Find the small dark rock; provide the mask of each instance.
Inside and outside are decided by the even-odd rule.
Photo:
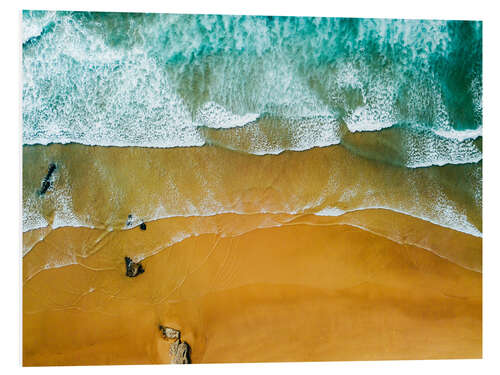
[[[127,219],[126,226],[131,226],[132,224],[132,222],[133,218],[131,214],[129,214]]]
[[[132,259],[128,257],[125,257],[126,271],[126,276],[131,277],[135,277],[145,272],[144,268],[140,262],[137,263],[132,261]]]
[[[39,192],[40,195],[44,195],[50,187],[51,186],[51,182],[47,180],[43,180],[41,188]]]
[[[146,225],[143,221],[140,225],[140,229],[145,231],[146,229]]]

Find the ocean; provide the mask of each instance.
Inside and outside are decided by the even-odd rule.
[[[478,21],[453,21],[154,14],[23,11],[23,141],[27,155],[30,146],[57,144],[157,148],[202,147],[212,146],[250,155],[275,155],[288,151],[303,151],[318,147],[345,148],[351,154],[386,165],[409,169],[453,165],[468,165],[467,170],[447,177],[469,189],[470,203],[480,211],[482,202],[482,23]],[[371,199],[363,204],[345,208],[382,207],[399,210],[478,235],[478,224],[467,223],[464,212],[453,212],[454,201],[450,201],[444,218],[442,206],[437,212],[421,212],[389,199]],[[70,207],[72,184],[69,180],[59,196],[57,225],[77,225],[99,226],[105,223],[84,218]],[[24,190],[23,229],[28,230],[47,225],[36,195]],[[166,209],[160,216],[211,214],[236,211],[218,203],[215,207],[194,207],[190,210]],[[284,212],[310,211],[310,205],[323,209],[318,203],[304,202],[291,207],[260,207],[260,211]],[[148,220],[159,218],[150,212],[166,204],[161,199],[154,202],[157,207],[132,207]],[[435,190],[434,202],[449,200],[438,180],[426,188]],[[324,201],[327,197],[319,190],[317,199]],[[102,175],[109,173],[110,166],[103,165]]]

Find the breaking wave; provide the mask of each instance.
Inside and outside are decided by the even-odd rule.
[[[482,160],[482,67],[481,63],[482,23],[449,21],[233,16],[24,11],[23,17],[23,144],[76,143],[105,146],[180,147],[212,144],[258,155],[341,144],[367,157],[383,160],[362,142],[354,146],[348,138],[354,134],[378,133],[382,139],[388,129],[399,133],[399,157],[394,163],[413,168],[434,165],[473,163]],[[225,135],[223,142],[205,129],[224,132],[235,128],[249,128],[238,134],[249,140],[245,143]]]

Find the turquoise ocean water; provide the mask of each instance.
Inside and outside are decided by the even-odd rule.
[[[250,126],[260,120],[277,131],[269,133],[291,138],[283,148],[271,140],[261,139],[242,151],[258,154],[278,153],[286,149],[299,150],[342,143],[368,157],[372,156],[359,145],[349,145],[344,134],[359,132],[375,132],[390,128],[402,156],[398,163],[410,167],[476,162],[482,159],[481,141],[482,127],[482,22],[456,21],[189,15],[24,11],[23,16],[23,136],[24,144],[39,144],[75,142],[89,145],[162,147],[199,146],[210,142],[202,128],[227,128],[248,126],[249,135],[263,131],[259,126]]]
[[[31,159],[40,157],[29,147],[57,143],[78,143],[91,146],[133,146],[163,148],[214,145],[244,153],[258,155],[307,150],[316,147],[344,147],[358,156],[404,169],[428,168],[436,198],[425,211],[415,197],[428,195],[423,191],[407,192],[415,201],[389,203],[389,193],[382,193],[384,200],[371,202],[370,207],[382,207],[403,212],[476,235],[481,235],[480,215],[482,202],[482,21],[464,21],[244,16],[25,11],[22,15],[22,92],[23,144]],[[91,221],[92,211],[74,214],[72,206],[72,181],[58,190],[56,194],[66,194],[51,206],[47,199],[28,191],[23,194],[23,228],[27,230],[48,225],[45,212],[56,211],[56,225],[105,225]],[[157,216],[156,209],[167,204],[162,200],[151,202],[151,207],[130,207],[148,220],[176,214],[169,211]],[[473,215],[460,209],[454,199],[442,192],[450,186],[457,191],[463,190]],[[193,208],[192,212],[208,215],[228,210],[216,202],[211,206]],[[30,166],[25,163],[26,175],[43,178],[47,167]],[[278,211],[301,212],[315,205],[311,202]],[[55,161],[60,167],[53,176],[66,173],[63,161]],[[456,170],[444,173],[438,168],[458,165]],[[112,166],[105,165],[103,175],[110,174]],[[335,206],[323,213],[340,212]],[[469,215],[476,217],[473,224],[468,222]],[[59,210],[60,202],[70,202]]]

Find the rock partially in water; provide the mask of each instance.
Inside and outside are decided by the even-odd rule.
[[[133,221],[133,217],[132,214],[129,214],[127,218],[126,226],[129,227],[131,226]]]
[[[170,345],[170,349],[171,363],[174,364],[187,364],[191,363],[190,356],[191,349],[189,345],[185,342],[181,342],[180,340],[176,340],[175,342]]]
[[[140,262],[133,262],[131,258],[127,257],[125,257],[126,272],[126,276],[131,277],[135,277],[145,272],[144,268]]]
[[[146,225],[143,221],[140,225],[140,229],[142,230],[146,230]]]
[[[48,172],[42,181],[41,187],[39,191],[39,195],[44,195],[47,191],[52,185],[52,183],[51,178],[56,168],[56,164],[55,163],[51,163],[48,168]]]

